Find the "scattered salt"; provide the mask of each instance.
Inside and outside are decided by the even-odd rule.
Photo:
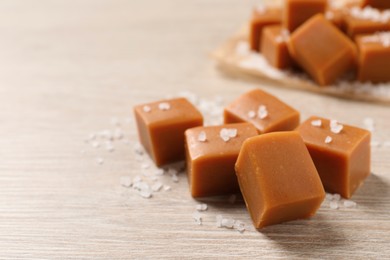
[[[100,165],[102,165],[104,161],[103,158],[99,158],[101,157],[97,158],[96,159],[96,163]]]
[[[200,142],[205,142],[207,141],[207,137],[205,132],[203,131],[201,131],[198,136],[197,140]]]
[[[146,105],[144,106],[143,107],[143,111],[147,113],[151,112],[151,107],[147,105]]]
[[[120,184],[124,187],[131,187],[132,183],[132,181],[130,177],[126,176],[122,176],[120,179]]]
[[[239,221],[237,220],[234,224],[234,228],[241,233],[242,233],[246,230],[245,223],[241,221]]]
[[[156,192],[160,191],[163,186],[164,185],[160,182],[156,182],[156,183],[152,185],[151,190],[152,188],[152,191]]]
[[[327,145],[328,144],[332,142],[332,137],[328,136],[327,136],[324,141]]]
[[[110,130],[104,130],[100,132],[99,135],[103,138],[110,140],[113,140],[113,136]]]
[[[352,208],[356,207],[357,203],[356,205],[356,202],[349,200],[344,200],[343,205],[344,203],[344,207],[348,208]]]
[[[208,205],[203,203],[201,204],[196,205],[196,210],[199,211],[206,211],[208,209]]]
[[[88,139],[91,140],[95,140],[96,138],[96,134],[95,133],[91,133],[90,135],[89,133]]]
[[[163,191],[167,191],[171,190],[171,187],[167,185],[164,185],[163,189],[165,190]]]
[[[252,110],[248,112],[248,117],[252,119],[256,117],[256,112]]]
[[[135,176],[133,179],[133,183],[137,183],[142,181],[141,177],[139,176]]]
[[[233,128],[229,128],[231,129],[227,129],[227,131],[229,138],[235,138],[237,135],[237,129]]]
[[[133,148],[135,153],[139,155],[143,155],[144,154],[144,150],[141,144],[137,142],[137,143],[134,144]]]
[[[363,123],[366,129],[372,132],[375,130],[375,123],[373,119],[368,117],[366,118],[364,118]]]
[[[311,125],[317,127],[321,127],[322,125],[322,120],[320,119],[316,120],[312,120],[311,122]]]
[[[202,215],[197,211],[196,210],[193,214],[193,218],[198,225],[202,225]]]
[[[337,194],[333,194],[332,196],[332,200],[336,201],[340,201],[341,197],[341,195],[336,193]]]
[[[161,104],[160,102],[158,106],[160,110],[165,111],[170,109],[171,107],[169,103],[167,102],[162,102]]]
[[[165,171],[162,169],[159,169],[155,170],[154,174],[155,172],[155,175],[161,176],[164,175]]]
[[[112,152],[114,151],[114,148],[112,142],[108,141],[105,143],[105,147],[107,151]]]
[[[258,117],[261,119],[265,119],[268,115],[267,107],[263,105],[260,105],[258,109]]]
[[[336,133],[334,134],[339,134],[342,130],[343,129],[343,125],[339,124],[338,124],[331,126],[331,132]]]
[[[230,140],[229,134],[227,129],[226,128],[222,128],[220,131],[220,136],[223,141],[226,142]]]
[[[148,163],[143,163],[141,166],[142,169],[146,169],[150,168],[150,164]]]
[[[175,174],[171,176],[172,181],[177,183],[178,181],[179,183],[179,179],[177,175]]]
[[[140,191],[138,192],[141,197],[146,198],[151,198],[152,196],[152,192],[148,189],[140,189],[142,190],[138,190]]]
[[[222,227],[227,227],[225,228],[232,229],[234,227],[235,221],[234,219],[228,218],[230,219],[224,218],[222,218],[221,223]]]
[[[339,207],[338,202],[336,201],[331,201],[329,205],[330,208],[333,209],[338,209]]]
[[[101,147],[100,146],[100,143],[98,141],[94,141],[91,143],[92,147],[97,148]]]

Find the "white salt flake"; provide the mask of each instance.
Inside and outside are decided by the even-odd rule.
[[[108,141],[107,143],[106,141],[105,147],[107,151],[112,152],[114,151],[114,148],[112,142]]]
[[[235,221],[234,219],[228,218],[230,219],[224,218],[223,218],[221,222],[221,225],[226,228],[231,229],[234,227]]]
[[[251,120],[252,119],[256,117],[256,112],[252,110],[248,112],[248,116]]]
[[[331,200],[333,197],[333,195],[329,193],[326,193],[326,195],[325,199],[327,200]]]
[[[164,185],[160,182],[156,182],[156,183],[152,185],[151,190],[152,188],[152,191],[156,192],[160,191],[163,186]]]
[[[312,120],[311,122],[311,125],[317,127],[321,127],[322,125],[322,120],[320,119],[316,120]]]
[[[96,159],[96,163],[100,165],[102,165],[104,161],[103,158],[99,158],[101,157],[97,158]]]
[[[371,141],[370,145],[373,147],[380,147],[381,145],[382,144],[378,141],[375,140]]]
[[[242,233],[246,230],[245,223],[241,221],[235,221],[234,225],[234,229],[235,229],[241,233]]]
[[[334,134],[339,134],[342,130],[343,129],[343,125],[339,124],[331,127],[331,132],[336,133]]]
[[[329,205],[330,208],[333,209],[338,209],[339,207],[338,202],[336,201],[331,201]]]
[[[143,182],[142,181],[142,180],[140,176],[135,176],[133,179],[133,183]]]
[[[128,176],[122,176],[120,179],[120,184],[124,187],[131,187],[132,185],[132,181],[130,177]]]
[[[348,208],[352,208],[356,207],[357,203],[353,201],[349,200],[344,200],[343,204],[344,206],[344,207]]]
[[[138,190],[140,191],[138,192],[141,197],[146,198],[151,198],[152,196],[152,192],[148,189],[140,189],[142,190]]]
[[[229,138],[235,138],[237,135],[237,129],[233,128],[229,128],[228,130],[227,128],[227,131]]]
[[[228,129],[224,128],[223,127],[220,131],[220,135],[221,139],[225,142],[228,142],[230,139],[228,131]]]
[[[198,225],[202,225],[202,215],[197,211],[196,210],[193,214],[193,218]]]
[[[333,139],[331,138],[333,137],[327,136],[324,141],[327,145],[328,144],[331,143]]]
[[[204,203],[196,205],[196,210],[199,211],[206,211],[208,209],[208,205]]]
[[[340,201],[341,197],[341,195],[336,193],[337,194],[333,194],[331,199],[335,201]]]
[[[165,171],[164,170],[160,168],[161,169],[158,169],[154,171],[155,175],[161,176],[164,175]]]
[[[203,131],[201,131],[198,136],[197,140],[200,142],[205,142],[207,141],[207,137],[205,132]]]
[[[151,107],[147,105],[146,105],[144,106],[143,107],[143,111],[147,113],[151,112]]]
[[[165,190],[163,191],[170,191],[171,189],[171,187],[167,185],[164,185],[163,189]]]
[[[176,183],[179,182],[179,179],[177,174],[173,174],[171,177],[172,181]]]
[[[268,111],[266,106],[262,105],[260,105],[258,109],[258,113],[257,113],[259,118],[261,119],[265,119],[268,115]]]
[[[160,110],[165,111],[170,109],[171,107],[169,103],[167,102],[162,102],[161,104],[160,102],[158,106]]]

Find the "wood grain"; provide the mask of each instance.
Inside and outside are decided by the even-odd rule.
[[[157,193],[150,199],[143,199],[133,190],[119,185],[120,176],[134,177],[154,169],[142,169],[142,164],[137,161],[131,145],[137,140],[131,108],[137,103],[150,101],[185,90],[191,91],[206,100],[221,95],[224,105],[251,88],[261,87],[302,111],[302,119],[313,114],[335,118],[342,122],[361,126],[365,117],[372,117],[377,125],[372,139],[382,143],[390,140],[389,107],[362,103],[272,87],[268,83],[246,82],[216,69],[208,54],[245,20],[254,1],[212,0],[185,1],[173,0],[158,1],[92,0],[69,1],[61,0],[41,0],[32,2],[19,0],[2,0],[0,4],[0,98],[0,259],[54,259],[75,258],[79,259],[210,258],[249,258],[384,259],[390,256],[390,157],[389,146],[373,147],[372,166],[373,173],[352,199],[358,203],[357,208],[332,210],[325,203],[314,218],[286,223],[254,231],[242,200],[232,205],[223,198],[207,199],[209,209],[203,213],[203,226],[195,225],[192,215],[198,202],[190,198],[186,176],[181,174],[177,183],[172,182],[169,176],[162,176],[161,181],[171,186],[171,191]],[[119,141],[114,143],[115,151],[110,153],[102,147],[94,148],[84,141],[88,134],[102,130],[116,128],[110,123],[111,117],[118,117],[129,144]],[[241,234],[235,231],[215,227],[215,217],[219,214],[246,222],[248,230]],[[102,166],[96,163],[97,158],[104,158]]]

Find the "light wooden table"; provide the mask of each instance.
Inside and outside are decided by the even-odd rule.
[[[3,0],[0,4],[0,211],[0,258],[88,258],[92,259],[145,258],[279,258],[377,259],[390,257],[390,146],[373,147],[372,166],[373,174],[352,199],[357,202],[357,208],[332,210],[325,203],[314,218],[273,226],[258,232],[254,230],[242,201],[231,205],[224,199],[207,200],[209,208],[203,215],[203,225],[196,225],[192,217],[197,202],[190,197],[185,174],[179,175],[179,182],[174,184],[167,175],[160,180],[171,186],[173,190],[157,192],[151,199],[143,199],[132,189],[122,187],[119,182],[121,176],[135,177],[153,169],[142,169],[142,163],[137,161],[132,146],[136,139],[135,127],[132,118],[132,107],[137,103],[150,101],[185,90],[190,91],[205,99],[222,96],[224,105],[245,91],[260,86],[300,110],[304,119],[313,114],[336,118],[343,122],[361,126],[365,117],[372,117],[377,125],[373,139],[381,143],[390,140],[390,107],[349,101],[272,87],[256,82],[243,81],[218,70],[208,54],[243,24],[254,1],[213,0],[180,1],[118,0],[43,1]],[[115,151],[109,152],[102,146],[96,149],[84,141],[90,133],[116,128],[110,122],[113,117],[117,117],[125,134],[124,140],[114,142]],[[215,227],[215,217],[219,214],[245,222],[248,230],[243,233]],[[105,162],[100,165],[95,161],[101,157]]]

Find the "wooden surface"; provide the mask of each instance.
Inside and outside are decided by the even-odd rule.
[[[373,139],[382,144],[390,139],[390,107],[349,101],[307,93],[277,88],[256,82],[242,81],[217,69],[208,54],[239,27],[249,14],[253,2],[227,0],[115,1],[111,0],[47,1],[2,0],[0,4],[0,121],[0,258],[30,258],[49,259],[80,258],[84,259],[153,258],[275,258],[384,259],[390,257],[390,147],[385,145],[372,147],[372,169],[373,173],[352,199],[357,202],[357,208],[332,210],[325,203],[313,219],[291,222],[266,228],[259,232],[254,230],[243,203],[228,204],[224,198],[208,200],[209,209],[203,213],[203,225],[197,225],[191,217],[198,202],[190,198],[186,176],[181,173],[178,183],[173,183],[167,175],[160,180],[171,186],[171,191],[161,191],[149,199],[142,198],[132,189],[122,187],[119,182],[121,176],[141,176],[154,168],[142,169],[142,163],[137,161],[132,146],[136,140],[135,126],[132,120],[132,108],[135,104],[155,100],[187,89],[205,100],[220,96],[224,105],[249,89],[261,87],[300,110],[304,119],[313,114],[335,118],[342,122],[361,126],[365,117],[373,118],[376,125]],[[114,143],[115,151],[109,153],[104,147],[96,148],[84,142],[89,134],[114,127],[110,122],[113,117],[117,117],[130,145],[120,140]],[[219,214],[245,222],[248,228],[244,233],[215,227],[215,217]],[[101,157],[105,162],[100,165],[95,161]]]

